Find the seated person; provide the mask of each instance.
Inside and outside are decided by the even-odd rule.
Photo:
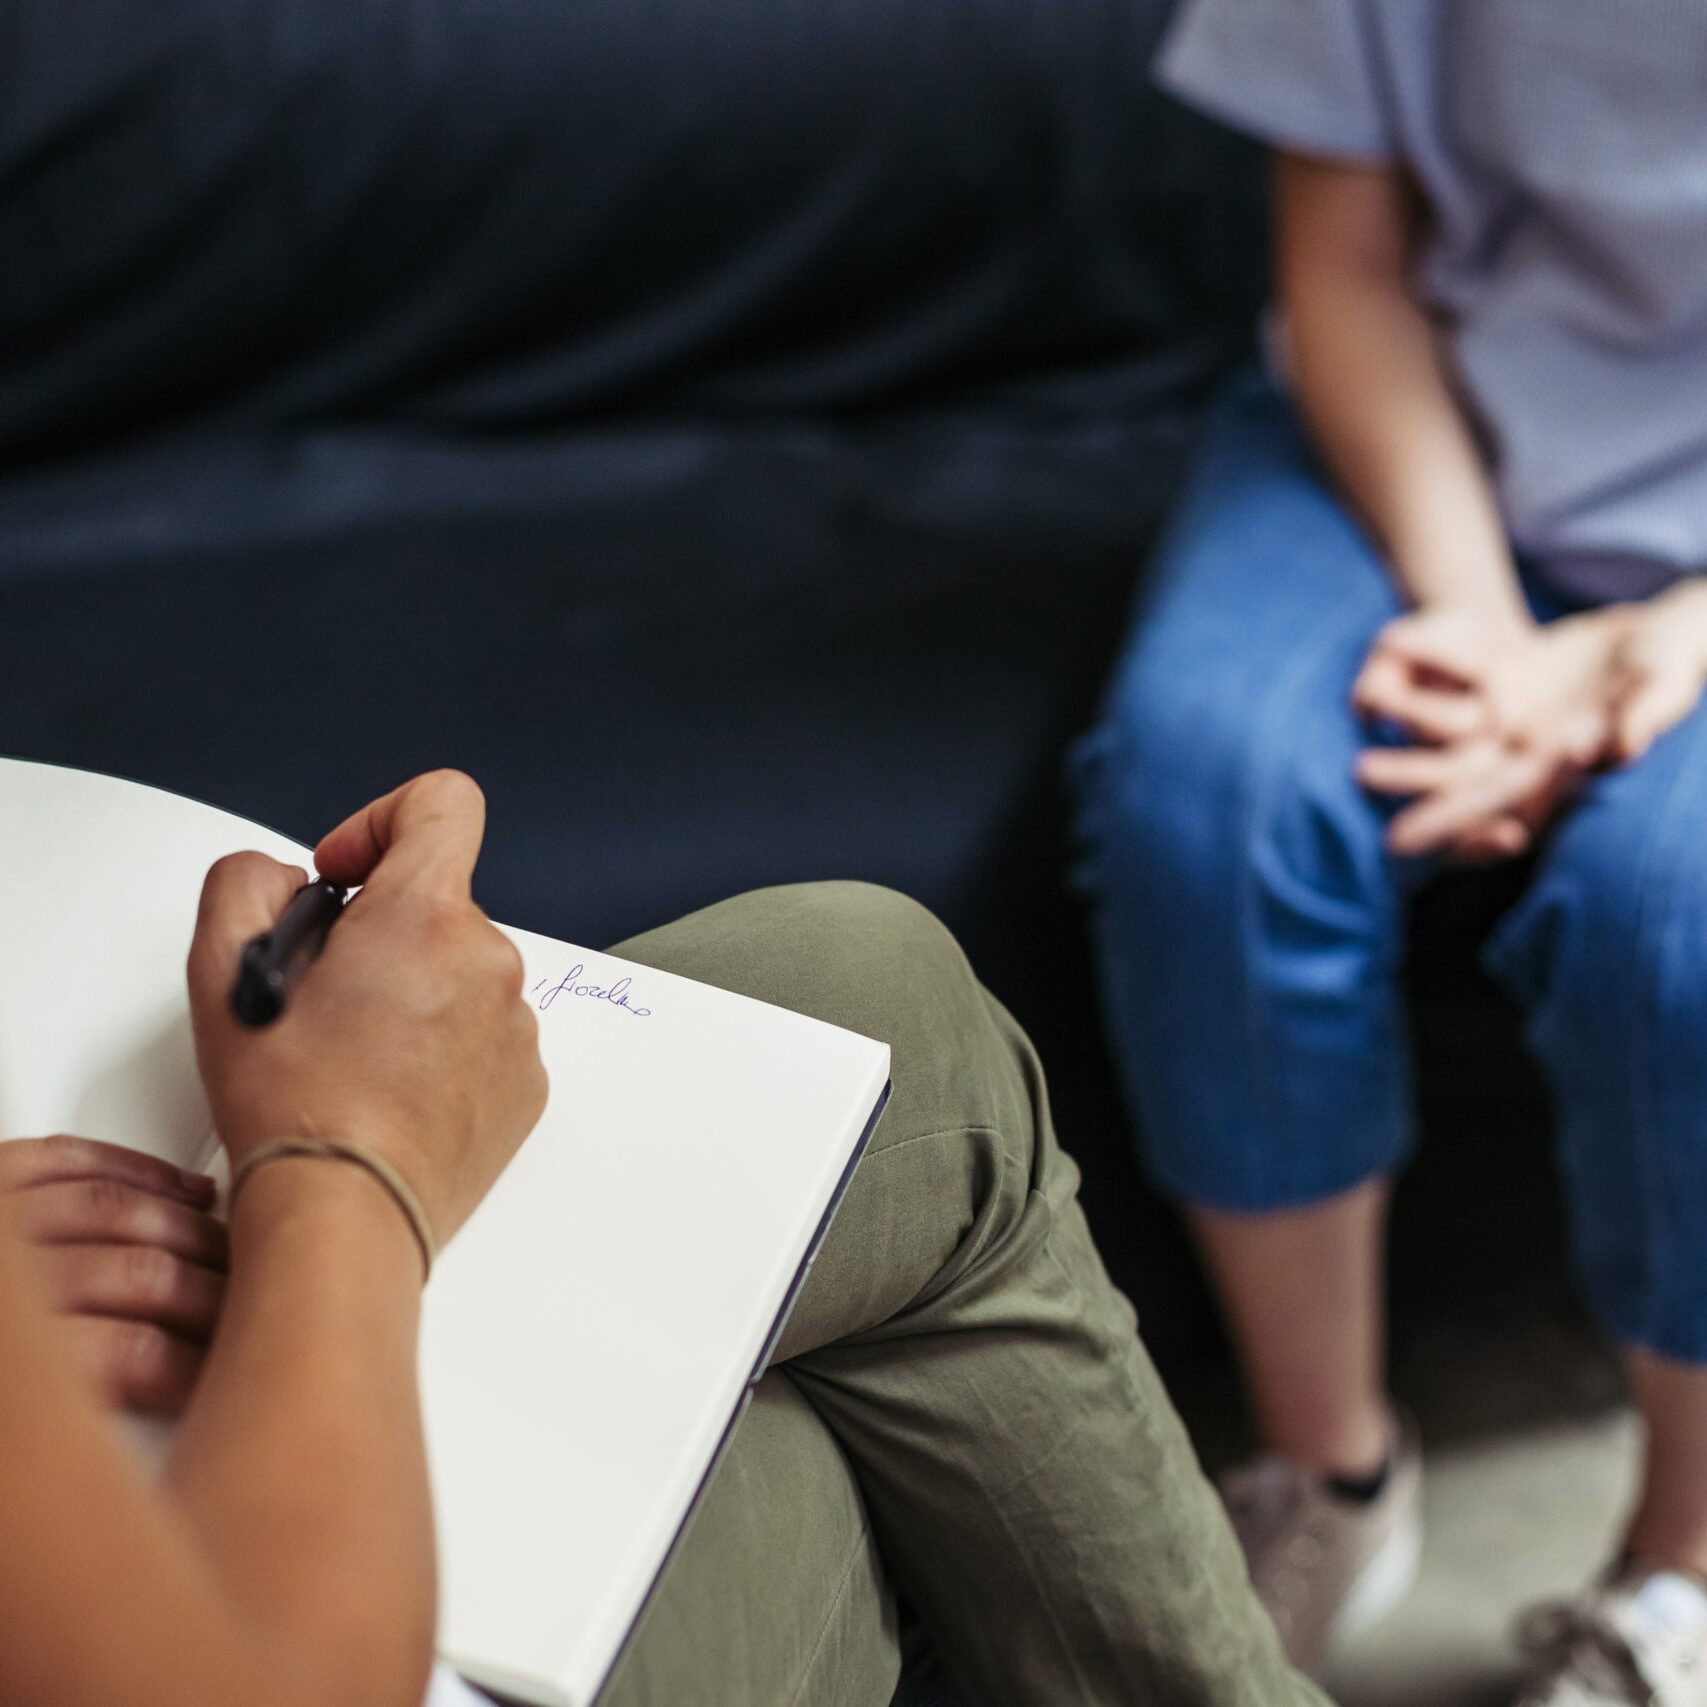
[[[1553,1707],[1644,1700],[1707,1704],[1707,879],[1699,832],[1707,811],[1707,507],[1706,128],[1707,9],[1363,0],[1196,0],[1181,10],[1159,63],[1171,86],[1274,145],[1282,390],[1253,375],[1224,402],[1083,760],[1084,825],[1109,1025],[1155,1174],[1188,1208],[1249,1374],[1266,1460],[1228,1485],[1257,1582],[1299,1664],[1316,1665],[1333,1633],[1402,1593],[1416,1556],[1417,1451],[1387,1401],[1382,1371],[1381,1248],[1389,1185],[1413,1122],[1399,974],[1406,899],[1445,863],[1534,857],[1527,888],[1488,943],[1487,961],[1526,1012],[1529,1042],[1553,1089],[1575,1250],[1586,1291],[1623,1356],[1647,1440],[1642,1489],[1606,1572],[1543,1649],[1524,1700]]]
[[[522,430],[645,397],[683,407],[844,406],[950,370],[984,340],[1032,333],[1028,280],[1056,225],[996,215],[1013,185],[978,167],[965,232],[944,248],[931,200],[906,197],[923,145],[974,162],[1017,109],[1004,58],[1015,39],[1048,45],[1050,12],[1017,3],[985,60],[957,58],[953,32],[919,28],[917,4],[828,9],[805,31],[801,7],[704,0],[660,9],[518,0],[205,0],[146,8],[111,0],[0,0],[10,95],[0,173],[0,445],[20,458],[128,439],[208,416],[269,424],[390,420],[437,430]],[[909,1603],[971,1703],[1311,1702],[1250,1596],[1231,1537],[1090,1243],[1029,1047],[930,917],[887,892],[840,884],[744,896],[619,947],[627,955],[884,1037],[894,1050],[895,1093],[751,1406],[605,1697],[606,1704],[884,1703],[898,1673],[895,1595]],[[207,1216],[209,1187],[120,1152],[57,1140],[0,1150],[11,1233],[0,1241],[0,1703],[417,1707],[431,1658],[432,1551],[412,1363],[420,1260],[398,1209],[359,1167],[300,1157],[259,1167],[236,1200],[228,1240]],[[240,1034],[224,1009],[238,943],[273,919],[295,876],[254,856],[215,868],[189,964],[201,1065],[233,1162],[287,1134],[335,1134],[394,1163],[448,1238],[529,1126],[541,1089],[509,952],[468,899],[481,810],[466,782],[420,781],[335,830],[317,853],[324,872],[367,884],[277,1027]],[[136,1476],[100,1422],[99,1399],[184,1409],[164,1483]],[[727,164],[683,185],[682,153]],[[1113,0],[1079,8],[1088,25],[1125,14]]]
[[[983,1707],[1159,1702],[1256,1707],[1321,1699],[1288,1665],[1250,1589],[1231,1533],[1091,1243],[1030,1046],[933,918],[897,895],[860,884],[775,889],[734,899],[620,945],[623,956],[853,1027],[892,1045],[894,1092],[753,1402],[603,1699],[605,1707],[887,1702],[899,1672],[894,1595],[915,1608],[950,1677]],[[236,1196],[227,1240],[208,1218],[212,1184],[121,1150],[60,1139],[0,1148],[9,1190],[0,1200],[0,1696],[6,1707],[339,1707],[418,1707],[428,1680],[434,1619],[433,1538],[414,1377],[422,1257],[405,1214],[371,1173],[341,1160],[292,1155],[259,1165]],[[233,1166],[279,1137],[336,1139],[389,1161],[420,1200],[439,1241],[454,1234],[538,1116],[546,1089],[516,954],[469,898],[484,808],[467,778],[442,771],[409,783],[336,827],[315,851],[323,875],[363,886],[277,1024],[246,1031],[227,1009],[241,943],[271,923],[303,875],[255,853],[224,859],[209,873],[187,965],[199,1068]],[[101,1401],[183,1410],[163,1481],[147,1481],[102,1422]],[[441,1699],[469,1693],[441,1676]]]

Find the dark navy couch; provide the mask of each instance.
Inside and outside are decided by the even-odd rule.
[[[1039,1042],[1111,1272],[1134,1295],[1164,1372],[1187,1381],[1216,1346],[1206,1300],[1169,1212],[1140,1186],[1102,1046],[1068,862],[1062,747],[1089,720],[1141,566],[1217,381],[1245,359],[1265,283],[1261,167],[1254,151],[1150,91],[1144,73],[1166,0],[502,0],[160,0],[0,0],[0,61],[11,67],[0,157],[0,752],[114,771],[222,804],[309,841],[354,805],[427,765],[464,766],[491,802],[479,898],[502,919],[597,946],[750,885],[839,876],[893,883],[937,909]],[[1426,1122],[1449,1139],[1405,1187],[1396,1231],[1400,1299],[1475,1298],[1560,1265],[1541,1099],[1515,1056],[1510,1013],[1465,968],[1464,948],[1510,886],[1499,879],[1425,898],[1415,934]],[[1491,1168],[1478,1135],[1496,1127],[1506,1160]]]
[[[0,145],[0,752],[123,773],[227,806],[308,840],[361,800],[428,765],[463,765],[487,788],[491,826],[477,888],[497,917],[597,945],[750,885],[844,875],[895,884],[938,910],[1042,1043],[1118,1277],[1156,1295],[1156,1333],[1201,1316],[1168,1300],[1189,1284],[1165,1216],[1137,1191],[1100,1047],[1075,908],[1065,889],[1061,748],[1088,719],[1142,560],[1216,379],[1246,355],[1264,278],[1260,170],[1253,151],[1149,90],[1144,69],[1167,7],[1152,0],[674,0],[652,7],[515,0],[179,0],[144,17],[114,0],[5,0],[17,101]]]
[[[1165,1372],[1186,1373],[1214,1339],[1204,1297],[1169,1213],[1140,1187],[1102,1048],[1068,862],[1061,750],[1089,720],[1141,566],[1218,379],[1246,359],[1265,282],[1261,163],[1252,149],[1152,92],[1144,75],[1166,0],[363,0],[2,0],[0,54],[11,79],[0,150],[0,752],[109,770],[202,797],[309,840],[353,806],[424,766],[460,764],[487,788],[491,825],[477,890],[495,916],[597,946],[747,886],[833,876],[893,883],[937,909],[1039,1042],[1110,1270],[1134,1295]],[[1409,1187],[1399,1224],[1400,1293],[1475,1295],[1558,1259],[1538,1094],[1513,1064],[1510,1015],[1463,970],[1462,946],[1499,896],[1497,884],[1424,904],[1415,981],[1424,996],[1425,1118],[1459,1136]],[[1499,1125],[1516,1160],[1465,1188],[1465,1150],[1480,1121]]]

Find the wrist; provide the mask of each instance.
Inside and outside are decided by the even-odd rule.
[[[229,1204],[234,1260],[256,1264],[281,1261],[303,1274],[326,1275],[350,1262],[394,1276],[404,1290],[418,1295],[422,1277],[422,1254],[414,1230],[383,1183],[364,1168],[308,1154],[279,1154],[244,1175]]]
[[[421,1258],[423,1284],[430,1275],[439,1244],[423,1204],[405,1175],[379,1150],[339,1139],[294,1136],[269,1139],[248,1152],[232,1176],[229,1198],[234,1207],[247,1183],[260,1170],[289,1161],[313,1161],[353,1168],[369,1176],[381,1187],[411,1231]]]
[[[1509,597],[1500,592],[1491,591],[1472,594],[1459,592],[1439,594],[1416,599],[1415,608],[1418,613],[1453,613],[1459,620],[1472,624],[1496,643],[1532,638],[1541,627],[1514,586]]]
[[[1460,516],[1452,527],[1430,505],[1428,530],[1412,529],[1409,535],[1389,539],[1391,570],[1401,589],[1419,609],[1452,609],[1497,630],[1529,631],[1535,626],[1513,557],[1496,523],[1490,516],[1482,526],[1476,519]]]

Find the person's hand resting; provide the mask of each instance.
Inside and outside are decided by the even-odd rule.
[[[1707,585],[1693,577],[1644,602],[1620,607],[1622,627],[1613,650],[1610,687],[1611,729],[1606,757],[1611,764],[1629,763],[1642,756],[1657,737],[1676,725],[1694,709],[1707,682]]]
[[[365,885],[347,907],[279,1020],[261,1029],[246,1029],[230,1014],[229,997],[242,944],[271,925],[304,878],[302,873],[257,853],[231,855],[209,871],[187,969],[198,1061],[218,1131],[236,1170],[259,1145],[283,1138],[325,1139],[371,1150],[396,1167],[418,1196],[440,1245],[466,1220],[539,1116],[547,1093],[534,1016],[521,998],[520,955],[470,899],[470,881],[482,837],[484,804],[477,786],[459,773],[439,772],[415,779],[339,825],[315,850],[319,872],[336,883]]]
[[[1354,689],[1354,704],[1364,716],[1391,720],[1416,737],[1417,745],[1369,748],[1358,760],[1358,780],[1375,792],[1410,798],[1388,828],[1389,847],[1409,857],[1439,851],[1461,861],[1488,861],[1517,856],[1594,771],[1630,761],[1693,708],[1707,679],[1707,599],[1691,584],[1638,605],[1615,605],[1541,625],[1495,622],[1466,610],[1436,606],[1395,619],[1379,635]]]
[[[57,1136],[0,1144],[0,1185],[12,1224],[35,1252],[52,1308],[61,1319],[72,1356],[104,1403],[123,1409],[176,1415],[188,1398],[220,1308],[227,1260],[226,1228],[213,1216],[214,1182],[139,1152],[75,1137]]]
[[[1354,703],[1363,716],[1395,722],[1416,738],[1417,745],[1369,748],[1359,757],[1357,778],[1374,792],[1410,798],[1389,825],[1388,842],[1394,853],[1411,857],[1441,850],[1460,860],[1497,859],[1521,853],[1539,827],[1601,759],[1610,729],[1607,687],[1613,636],[1598,612],[1548,625],[1491,620],[1466,609],[1433,606],[1396,619],[1381,631],[1354,689]]]

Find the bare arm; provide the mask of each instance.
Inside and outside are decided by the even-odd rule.
[[[419,1707],[428,1660],[433,1613],[430,1538],[411,1383],[420,1262],[408,1231],[374,1187],[368,1203],[353,1170],[324,1167],[317,1178],[290,1180],[284,1166],[241,1207],[227,1315],[185,1428],[200,1425],[200,1441],[185,1439],[166,1490],[146,1486],[96,1413],[85,1384],[72,1372],[12,1237],[0,1239],[0,1463],[0,1613],[11,1635],[0,1653],[0,1698],[19,1707],[72,1707],[76,1704],[290,1707],[366,1702],[378,1707]],[[255,1380],[242,1404],[229,1400],[229,1377]],[[258,1420],[264,1424],[249,1440],[221,1432]],[[323,1596],[331,1621],[317,1628],[309,1622]],[[364,1410],[339,1413],[341,1403],[361,1399]]]
[[[1399,167],[1331,162],[1282,153],[1276,163],[1276,242],[1280,298],[1298,403],[1341,490],[1364,519],[1411,604],[1464,606],[1499,622],[1527,627],[1529,620],[1483,463],[1440,364],[1435,330],[1407,287],[1413,216],[1408,185]]]
[[[231,1707],[418,1707],[429,1662],[434,1609],[431,1529],[416,1400],[414,1351],[422,1264],[407,1223],[373,1179],[351,1165],[302,1159],[269,1163],[254,1175],[236,1207],[225,1310],[161,1488],[146,1485],[113,1442],[48,1315],[46,1289],[8,1226],[0,1241],[0,1619],[0,1698],[10,1707]],[[464,779],[434,777],[387,798],[321,844],[327,874],[368,880],[282,1021],[262,1033],[241,1033],[224,1011],[238,943],[276,915],[298,875],[255,855],[224,862],[210,875],[190,970],[199,1057],[219,1128],[236,1160],[273,1136],[337,1137],[379,1150],[413,1182],[441,1237],[458,1226],[539,1112],[545,1082],[513,952],[473,906],[466,887],[481,829],[478,795]]]
[[[389,1700],[417,1707],[425,1687],[436,1610],[432,1526],[416,1392],[415,1355],[421,1264],[413,1236],[376,1181],[351,1166],[297,1159],[267,1166],[248,1184],[236,1208],[234,1273],[216,1345],[180,1431],[168,1470],[168,1490],[192,1537],[217,1566],[235,1614],[282,1651],[308,1660],[316,1700]]]
[[[1690,594],[1668,595],[1648,606],[1614,606],[1538,626],[1528,612],[1486,469],[1442,363],[1437,331],[1409,291],[1414,197],[1401,169],[1281,154],[1276,165],[1277,267],[1295,398],[1341,495],[1363,520],[1412,610],[1378,634],[1353,691],[1358,709],[1407,728],[1415,747],[1374,746],[1358,761],[1359,780],[1375,791],[1410,798],[1388,825],[1388,844],[1401,855],[1445,852],[1472,861],[1519,854],[1596,767],[1628,761],[1694,704],[1707,671],[1707,602]]]

